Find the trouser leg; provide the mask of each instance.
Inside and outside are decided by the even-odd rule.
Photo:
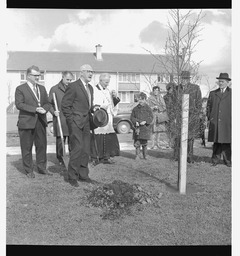
[[[143,144],[142,146],[143,156],[144,159],[147,159],[147,144]]]
[[[42,124],[40,120],[38,118],[34,132],[34,142],[36,150],[36,161],[37,169],[41,171],[45,171],[47,166],[47,142],[46,127]]]
[[[214,142],[213,147],[212,158],[212,162],[215,163],[219,163],[220,159],[221,161],[222,148],[222,144],[220,143]]]
[[[223,159],[226,165],[227,164],[231,164],[231,144],[229,143],[223,143],[222,146],[222,151]]]
[[[56,156],[60,163],[61,162],[64,160],[62,158],[63,154],[63,150],[62,141],[60,136],[57,136],[56,139]]]
[[[188,160],[192,161],[193,159],[193,149],[194,139],[192,138],[190,139],[188,139],[188,144],[187,148],[188,154]]]
[[[23,167],[27,174],[28,173],[33,172],[33,167],[34,167],[33,163],[32,154],[33,141],[34,135],[34,129],[18,129],[20,141],[21,153],[22,157],[22,161]]]
[[[179,158],[180,144],[180,138],[179,137],[175,137],[174,142],[174,159],[178,160],[177,159]]]
[[[84,128],[82,129],[76,126],[77,125],[73,122],[69,127],[70,139],[70,148],[71,148],[69,161],[68,170],[69,179],[72,180],[84,179],[88,178],[89,168],[88,170],[88,165],[90,149],[90,135],[89,124],[86,124]]]

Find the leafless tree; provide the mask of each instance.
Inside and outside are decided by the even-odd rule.
[[[195,83],[201,79],[198,73],[199,67],[202,61],[196,63],[193,59],[193,55],[196,51],[196,47],[201,41],[201,32],[203,27],[201,22],[204,16],[201,9],[198,13],[191,11],[193,10],[188,11],[176,9],[171,9],[169,12],[169,17],[167,25],[168,27],[168,34],[163,52],[163,54],[156,55],[151,53],[156,60],[157,65],[161,67],[164,73],[168,75],[174,88],[178,88],[172,101],[168,102],[167,107],[169,110],[170,120],[168,124],[172,134],[173,134],[177,137],[181,136],[181,127],[182,121],[181,117],[182,113],[182,96],[185,92],[179,93],[181,80],[180,77],[182,71],[189,71],[192,77],[191,82]],[[199,108],[197,111],[195,104],[193,106],[189,106],[189,112],[194,113],[194,114],[189,115],[189,127],[199,127],[199,129],[189,129],[189,134],[193,137],[199,137],[200,131],[200,126],[194,124],[199,123]]]

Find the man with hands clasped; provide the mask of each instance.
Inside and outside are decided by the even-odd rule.
[[[43,174],[52,175],[46,168],[47,166],[47,156],[46,152],[47,148],[47,138],[46,133],[47,121],[46,114],[50,108],[50,104],[48,102],[48,96],[45,87],[42,85],[38,84],[40,73],[40,69],[36,66],[32,66],[27,69],[26,74],[27,82],[18,86],[15,92],[15,103],[16,107],[19,111],[18,123],[17,123],[20,141],[21,150],[23,166],[26,173],[27,177],[34,178],[35,176],[33,172],[34,164],[33,166],[32,151],[33,143],[35,144],[36,152],[36,162],[37,168],[39,173]]]

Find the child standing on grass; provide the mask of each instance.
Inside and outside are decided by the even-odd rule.
[[[141,92],[139,95],[138,105],[133,108],[130,118],[135,128],[133,132],[134,147],[136,148],[136,160],[140,159],[140,148],[142,145],[143,158],[147,160],[147,143],[151,136],[151,125],[153,121],[153,114],[151,109],[146,102],[147,96],[145,93]]]

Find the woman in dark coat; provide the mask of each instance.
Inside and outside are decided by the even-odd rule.
[[[227,73],[221,73],[219,77],[216,78],[219,80],[219,88],[215,90],[210,92],[207,104],[207,117],[209,122],[208,141],[210,142],[214,142],[213,147],[212,161],[212,165],[215,166],[219,163],[222,155],[224,161],[227,166],[231,167],[231,88],[229,88],[229,81],[231,81]]]
[[[138,105],[133,108],[130,118],[135,128],[133,132],[134,147],[136,148],[136,159],[140,159],[140,146],[142,146],[143,156],[144,159],[147,159],[147,143],[148,141],[151,137],[151,125],[153,121],[153,114],[151,109],[148,105],[146,101],[147,97],[145,93],[141,92],[139,96],[139,101]]]

